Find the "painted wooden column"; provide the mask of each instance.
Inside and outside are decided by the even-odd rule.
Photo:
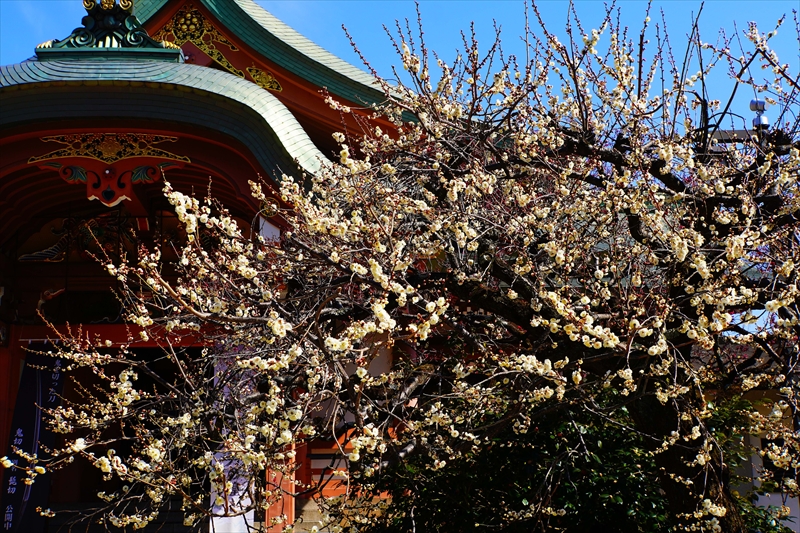
[[[296,517],[295,510],[295,497],[291,495],[295,492],[295,484],[294,473],[288,475],[272,470],[267,470],[266,476],[268,485],[274,486],[274,490],[279,490],[281,493],[281,499],[268,508],[265,514],[265,523],[267,533],[278,533],[284,530],[287,525],[294,523]]]

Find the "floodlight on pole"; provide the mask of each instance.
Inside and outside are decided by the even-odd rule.
[[[767,105],[766,101],[757,99],[753,99],[750,103],[750,110],[756,113],[756,117],[752,121],[754,131],[759,131],[769,129],[769,119],[764,115]]]

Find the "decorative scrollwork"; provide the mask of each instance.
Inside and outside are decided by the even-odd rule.
[[[170,42],[166,38],[172,34],[174,44],[180,46],[189,41],[228,71],[240,77],[245,78],[244,72],[233,65],[217,47],[215,43],[223,45],[232,51],[238,51],[237,47],[218,31],[202,13],[190,3],[177,12],[165,26],[154,35],[154,39]]]
[[[45,142],[55,142],[66,146],[65,147],[43,155],[31,157],[27,163],[33,163],[67,157],[83,157],[100,161],[110,164],[120,160],[135,157],[155,157],[163,159],[186,162],[191,162],[188,157],[174,154],[154,146],[161,143],[178,141],[176,137],[147,134],[90,133],[43,137],[41,140]]]
[[[60,177],[69,183],[87,183],[87,172],[85,168],[73,165],[65,166],[57,162],[49,162],[41,166],[52,167],[58,171]]]
[[[278,92],[282,91],[282,87],[275,77],[270,72],[261,70],[254,65],[246,69],[255,83],[265,89]]]
[[[152,166],[139,166],[132,171],[131,180],[131,184],[142,183],[152,183],[158,180],[159,176],[159,169]]]
[[[134,30],[130,31],[126,34],[125,39],[129,46],[134,47],[140,47],[149,37],[144,29],[139,28]]]
[[[173,167],[180,168],[192,161],[187,157],[177,155],[155,146],[161,143],[178,141],[176,137],[147,134],[127,134],[92,133],[45,137],[40,140],[48,142],[56,142],[65,146],[60,149],[41,156],[29,158],[29,162],[44,170],[55,169],[63,180],[71,184],[81,183],[85,186],[87,200],[97,200],[111,208],[126,200],[132,200],[134,196],[133,186],[137,184],[149,184],[157,182],[164,174],[165,169]]]
[[[60,228],[52,227],[51,231],[54,236],[59,237],[56,243],[44,249],[18,256],[18,262],[60,262],[67,259],[67,253],[70,248],[77,249],[81,255],[95,254],[102,249],[112,249],[121,243],[126,245],[135,244],[135,239],[132,229],[131,218],[117,211],[113,211],[87,220],[81,220],[72,218],[64,219]]]
[[[93,47],[97,42],[97,40],[93,33],[85,28],[77,28],[73,33],[71,37],[72,41],[76,47]],[[54,46],[59,47],[52,42],[51,47]]]
[[[239,49],[223,35],[219,32],[203,13],[192,5],[188,4],[177,12],[167,24],[155,34],[153,38],[162,40],[167,47],[169,42],[176,46],[180,46],[188,42],[192,43],[214,61],[230,72],[242,78],[247,79],[246,73],[235,67],[216,45],[223,45],[235,53]],[[266,71],[254,66],[246,68],[249,78],[258,85],[265,89],[278,92],[282,91],[282,87],[278,81],[271,72]],[[171,41],[167,38],[171,36]]]
[[[170,48],[155,40],[151,39],[138,20],[133,14],[133,0],[101,0],[99,5],[96,0],[83,0],[83,5],[88,14],[82,20],[84,27],[75,29],[70,36],[62,40],[52,40],[38,46],[37,50],[57,48]]]

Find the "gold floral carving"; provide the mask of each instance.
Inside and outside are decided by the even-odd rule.
[[[64,145],[64,147],[46,154],[32,157],[28,160],[28,164],[37,162],[68,157],[81,157],[98,160],[110,164],[125,159],[136,157],[152,157],[189,163],[190,159],[185,156],[177,155],[154,146],[166,142],[176,142],[178,138],[169,136],[146,134],[88,133],[90,134],[76,134],[44,137],[40,139],[45,142],[54,142]]]
[[[265,89],[279,92],[283,90],[280,84],[270,72],[262,70],[254,66],[253,66],[246,69],[255,83]]]
[[[100,0],[100,6],[103,11],[111,11],[118,2],[121,9],[128,12],[131,12],[133,8],[133,0]],[[83,7],[88,11],[93,10],[97,5],[97,0],[82,0]]]
[[[167,48],[171,45],[179,47],[189,41],[228,71],[246,80],[246,74],[234,66],[225,56],[215,43],[225,46],[232,51],[238,51],[237,47],[218,31],[204,15],[191,4],[189,4],[177,12],[167,24],[152,37],[156,40],[162,40]],[[258,85],[265,89],[278,92],[282,91],[282,87],[272,73],[259,69],[254,65],[246,69],[251,79]],[[167,40],[167,35],[172,35],[173,41]]]
[[[174,45],[180,46],[187,42],[191,42],[211,58],[227,70],[240,77],[245,78],[244,73],[231,64],[214,43],[218,43],[226,46],[232,51],[238,51],[237,47],[224,36],[211,24],[199,10],[189,4],[176,13],[166,25],[152,37],[156,40],[167,41],[166,36],[172,33]]]

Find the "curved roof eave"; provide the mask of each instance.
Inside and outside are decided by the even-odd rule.
[[[158,62],[73,60],[57,60],[48,62],[31,61],[0,67],[0,96],[11,94],[9,89],[30,89],[52,83],[96,86],[101,83],[126,88],[114,115],[110,115],[107,107],[98,111],[97,117],[164,119],[181,121],[217,130],[238,140],[248,148],[265,171],[278,180],[280,171],[290,172],[298,167],[311,174],[316,173],[327,160],[313,143],[291,112],[272,95],[258,86],[226,72],[190,64]],[[128,87],[146,83],[148,87],[176,89],[197,93],[202,100],[220,98],[244,109],[250,116],[254,128],[244,128],[232,117],[226,121],[219,119],[215,105],[205,106],[199,113],[196,106],[182,110],[166,110],[163,105],[151,108],[129,101],[131,93]],[[36,109],[44,109],[41,101],[33,109],[14,106],[4,106],[5,112],[0,115],[0,127],[9,127],[32,120],[70,118],[71,111],[63,106],[48,110],[48,115],[35,118]],[[83,107],[81,117],[91,116],[91,110]],[[211,121],[204,114],[216,114]],[[142,90],[142,98],[147,98],[148,92]],[[266,142],[271,136],[275,143]]]
[[[285,69],[320,87],[324,87],[333,94],[357,104],[372,105],[385,101],[385,94],[372,76],[324,49],[275,17],[252,0],[199,0],[232,34],[236,35],[263,56]],[[135,14],[143,24],[171,0],[136,0]]]

